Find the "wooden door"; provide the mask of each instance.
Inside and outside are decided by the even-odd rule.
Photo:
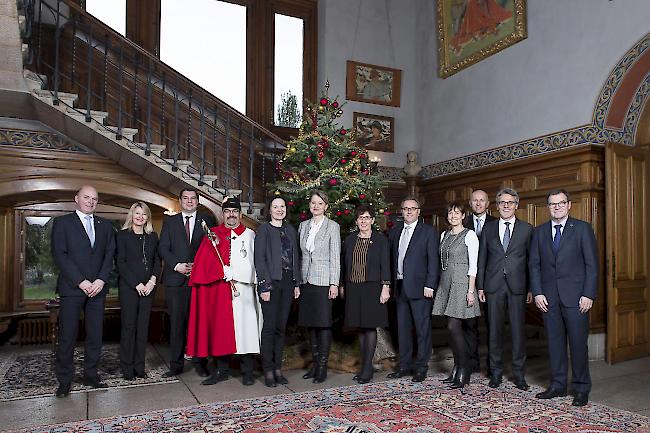
[[[650,231],[650,152],[646,149],[612,143],[608,143],[606,147],[605,175],[606,193],[606,248],[607,270],[607,360],[611,363],[650,355],[650,281],[649,277],[650,259],[649,243]]]

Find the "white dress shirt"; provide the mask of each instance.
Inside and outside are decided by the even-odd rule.
[[[196,211],[190,214],[182,212],[182,221],[183,227],[185,227],[186,217],[188,216],[190,217],[189,222],[189,240],[191,244],[194,229],[196,222],[196,217],[197,213]]]
[[[510,224],[509,226],[511,238],[513,233],[516,218],[514,215],[511,219],[507,220],[505,220],[502,218],[499,219],[499,238],[502,243],[505,232],[506,228],[505,222],[509,222]]]
[[[323,216],[317,224],[313,218],[312,218],[310,222],[310,227],[307,239],[305,245],[306,249],[311,253],[315,250],[315,238],[321,227],[325,219]]]
[[[561,225],[560,232],[562,236],[567,220],[568,220],[568,216],[565,216],[560,222],[556,222],[552,220],[550,221],[551,229],[551,240],[553,240],[555,236],[555,225],[559,224]]]
[[[485,225],[486,219],[486,213],[484,213],[480,216],[475,215],[471,215],[474,221],[474,230],[476,233],[479,237]],[[480,230],[477,230],[477,226],[478,228],[479,226],[478,222],[480,221]]]
[[[403,275],[401,271],[403,270],[402,264],[412,236],[417,224],[417,220],[414,222],[409,224],[405,224],[400,235],[398,246],[400,246],[398,253],[398,264],[397,279],[403,279]],[[409,236],[405,239],[403,239],[404,236]],[[407,226],[411,229],[406,230]]]

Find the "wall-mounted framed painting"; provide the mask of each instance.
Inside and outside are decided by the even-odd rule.
[[[356,139],[358,145],[368,150],[387,152],[394,152],[394,118],[365,113],[353,112],[353,122]]]
[[[526,0],[437,0],[437,22],[438,44],[439,74],[441,78],[446,78],[522,40],[527,37],[526,14]]]
[[[347,64],[346,87],[346,99],[352,101],[356,101],[398,107],[400,106],[401,70],[385,67],[357,62],[348,60]]]

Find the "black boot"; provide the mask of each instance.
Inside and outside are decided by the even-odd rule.
[[[447,378],[441,380],[442,383],[444,383],[448,384],[453,383],[455,378],[457,375],[458,368],[457,365],[454,365],[452,370],[450,374]]]
[[[464,368],[459,368],[457,376],[454,379],[449,388],[452,389],[462,389],[465,385],[469,384],[470,378],[470,373],[468,369]]]
[[[309,379],[314,378],[316,371],[317,364],[319,355],[319,347],[315,329],[310,329],[310,341],[312,356],[312,364],[308,371],[301,377],[304,379]]]
[[[317,365],[313,381],[313,383],[320,383],[324,382],[327,376],[327,367],[331,342],[331,330],[329,329],[319,330],[319,343],[318,348],[319,352]]]

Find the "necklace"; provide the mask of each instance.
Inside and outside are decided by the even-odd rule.
[[[448,232],[449,234],[443,238],[443,241],[440,246],[440,250],[441,268],[444,272],[448,269],[449,263],[449,252],[451,248],[461,236],[458,236],[462,234],[466,231],[464,230],[457,234],[453,234],[452,232]],[[445,250],[445,246],[447,243],[448,239],[453,237],[454,238],[450,241]]]

